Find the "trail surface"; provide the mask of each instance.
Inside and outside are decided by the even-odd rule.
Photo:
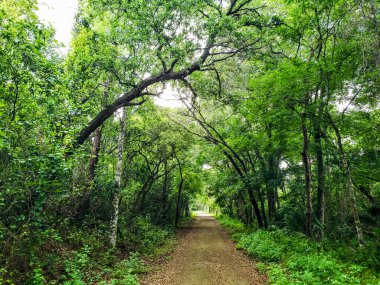
[[[143,285],[230,285],[265,284],[265,277],[257,272],[254,261],[242,253],[236,250],[234,245],[227,233],[218,223],[213,217],[203,213],[199,213],[192,225],[188,234],[182,237],[170,261],[162,265],[160,269],[147,276],[142,282]]]

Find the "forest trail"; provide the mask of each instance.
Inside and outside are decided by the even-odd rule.
[[[226,232],[213,217],[207,214],[199,212],[188,232],[180,241],[173,255],[171,260],[166,263],[158,270],[152,273],[142,280],[141,284],[146,285],[230,285],[265,284],[265,277],[256,270],[255,262],[247,256],[237,250]]]

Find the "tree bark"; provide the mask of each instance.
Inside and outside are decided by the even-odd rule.
[[[248,177],[243,173],[233,157],[225,150],[223,150],[223,154],[227,157],[243,182],[246,189],[247,190],[250,201],[254,209],[256,216],[257,222],[259,227],[261,228],[265,227],[263,222],[262,217],[258,204],[254,195],[253,190],[247,181]]]
[[[325,174],[323,158],[322,141],[322,134],[320,126],[320,122],[319,121],[314,137],[315,149],[316,153],[317,175],[317,217],[320,224],[321,228],[318,232],[318,239],[322,239],[324,234],[325,218]]]
[[[89,174],[87,184],[80,204],[77,210],[78,216],[81,219],[89,212],[90,208],[90,194],[94,186],[95,175],[95,171],[99,158],[100,149],[102,136],[102,126],[96,129],[92,142],[91,156],[89,160]],[[104,83],[103,98],[104,102],[101,105],[105,105],[108,99],[109,95],[108,91],[110,83],[110,79],[107,79]]]
[[[258,188],[258,194],[260,202],[261,209],[262,215],[263,213],[263,218],[264,226],[267,230],[268,226],[268,221],[265,211],[265,203],[264,198],[260,190]]]
[[[148,87],[156,83],[183,79],[187,77],[194,72],[199,70],[209,56],[214,41],[215,35],[211,35],[208,40],[206,46],[203,50],[203,52],[198,59],[193,62],[189,67],[175,72],[171,70],[164,71],[157,75],[149,77],[140,81],[136,86],[121,96],[112,103],[103,109],[88,123],[86,127],[81,130],[76,139],[74,147],[83,144],[91,134],[109,118],[116,111],[121,108],[130,104],[134,100],[143,96],[144,95],[143,91]]]
[[[182,192],[183,184],[184,181],[183,177],[182,166],[177,156],[175,156],[176,159],[178,164],[180,177],[180,183],[179,183],[177,199],[176,206],[175,226],[176,227],[178,227],[178,224],[180,216],[180,204]]]
[[[186,217],[190,217],[190,210],[189,201],[187,200],[185,204],[185,215]]]
[[[305,228],[305,232],[307,236],[312,237],[312,218],[313,210],[312,206],[311,187],[311,169],[309,159],[309,141],[308,132],[306,124],[306,120],[307,116],[305,111],[302,115],[302,125],[303,145],[303,149],[301,154],[304,168],[305,189],[306,201],[306,211]]]
[[[237,202],[239,217],[243,222],[244,224],[248,224],[248,216],[245,210],[245,204],[243,198],[242,193],[239,193],[238,196]]]
[[[325,105],[324,101],[325,97],[325,94],[328,89],[327,87],[320,87],[320,86],[316,89],[315,96],[315,104],[317,104],[317,110],[316,114],[313,114],[313,119],[314,145],[316,154],[317,178],[317,218],[320,224],[320,229],[319,227],[316,233],[317,240],[322,240],[324,234],[325,220],[325,172],[323,156],[322,140],[323,138],[324,129],[322,129],[324,115]],[[321,78],[322,83],[325,78]],[[326,79],[328,85],[328,76]]]
[[[273,124],[269,123],[266,126],[267,136],[269,140],[269,143],[267,149],[269,155],[268,158],[268,172],[266,176],[267,191],[268,205],[268,219],[270,220],[274,215],[276,211],[276,207],[275,186],[275,167],[273,150],[272,143],[272,125]],[[263,166],[265,167],[265,165],[263,162]],[[262,170],[265,172],[265,169]]]
[[[344,170],[346,178],[346,184],[347,190],[351,204],[357,235],[359,245],[364,245],[364,240],[362,228],[358,210],[354,191],[354,187],[347,158],[346,157],[343,146],[339,129],[332,118],[330,114],[329,115],[330,121],[333,128],[335,132],[337,139],[338,146],[341,158],[341,160]]]
[[[148,193],[149,193],[155,179],[152,175],[147,182],[146,187],[143,187],[141,194],[141,198],[139,208],[139,213],[143,213],[144,211],[144,207],[146,198]]]
[[[251,203],[254,209],[257,221],[259,227],[262,228],[264,227],[264,223],[263,222],[261,213],[256,199],[254,196],[254,194],[252,188],[248,185],[246,186],[250,200]]]
[[[168,164],[167,157],[164,162],[164,175],[162,188],[161,203],[161,218],[164,220],[166,217],[167,208],[168,192]]]
[[[117,232],[119,213],[119,206],[121,190],[121,180],[123,161],[123,154],[125,135],[126,111],[127,110],[122,110],[122,114],[120,120],[120,130],[118,140],[118,144],[116,164],[115,177],[115,186],[113,194],[112,203],[112,212],[110,224],[110,243],[112,247],[116,247],[117,236]]]
[[[90,206],[90,194],[94,186],[95,172],[96,167],[98,162],[101,142],[102,133],[100,128],[98,128],[95,132],[95,134],[92,143],[91,156],[89,160],[89,165],[88,180],[85,187],[85,190],[80,203],[77,209],[77,215],[79,219],[81,219],[89,212]]]

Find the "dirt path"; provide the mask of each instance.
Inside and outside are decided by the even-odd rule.
[[[217,222],[213,217],[205,214],[199,214],[196,218],[188,234],[182,238],[171,259],[155,272],[153,272],[142,281],[142,285],[230,285],[265,284],[265,277],[257,272],[254,261],[242,253],[236,250],[234,245],[226,232]]]

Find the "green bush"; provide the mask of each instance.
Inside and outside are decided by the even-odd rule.
[[[123,260],[116,265],[115,268],[112,279],[106,282],[99,283],[102,285],[139,285],[138,279],[136,274],[142,273],[146,271],[146,266],[143,261],[139,257],[139,253],[131,253],[128,259]]]
[[[271,230],[259,230],[249,233],[242,233],[238,241],[237,247],[244,250],[259,260],[267,263],[267,271],[271,284],[285,285],[300,284],[308,284],[312,285],[327,284],[379,284],[380,280],[379,276],[370,268],[366,267],[364,263],[357,263],[354,256],[346,257],[345,260],[340,259],[340,248],[328,246],[328,242],[322,243],[317,243],[312,241],[303,235],[296,233],[291,233],[277,229]]]
[[[140,252],[147,253],[152,252],[156,248],[163,244],[165,240],[170,236],[170,230],[164,229],[160,227],[153,224],[149,218],[145,217],[138,217],[135,221],[131,236],[131,240],[133,244],[137,245]]]
[[[252,234],[243,234],[240,238],[236,248],[247,250],[246,251],[250,254],[264,261],[281,261],[284,254],[285,248],[285,244],[278,244],[275,239],[273,235],[269,235],[266,231],[259,230]]]
[[[84,280],[87,272],[90,271],[91,257],[90,259],[91,247],[86,245],[80,250],[74,253],[72,257],[64,262],[65,271],[68,274],[64,277],[68,280],[63,283],[66,285],[80,285],[85,284]]]
[[[132,274],[138,274],[146,272],[147,269],[145,263],[139,258],[139,254],[136,252],[132,252],[129,257],[129,258],[124,260],[120,262],[117,266],[116,274],[122,275],[123,274],[127,271]]]
[[[217,218],[220,224],[224,227],[230,230],[234,233],[236,233],[241,232],[245,230],[245,227],[243,223],[236,219],[234,219],[228,216],[222,215]]]

